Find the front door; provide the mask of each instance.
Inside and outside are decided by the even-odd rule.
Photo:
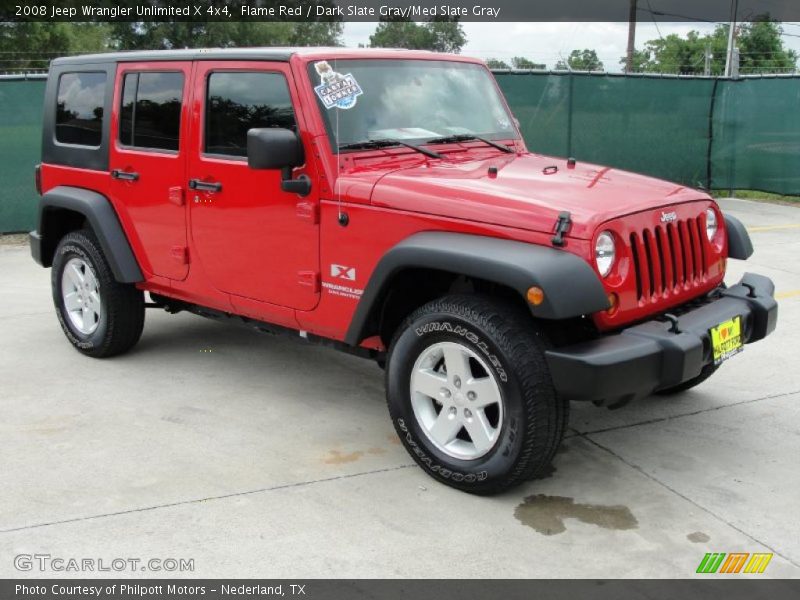
[[[186,183],[186,155],[188,148],[188,98],[191,80],[191,62],[158,62],[154,63],[119,63],[117,75],[115,106],[112,122],[112,139],[110,155],[111,179],[110,193],[121,216],[128,224],[144,252],[142,267],[153,274],[182,281],[188,273],[186,210],[183,189]]]
[[[314,192],[305,198],[281,190],[281,172],[277,170],[255,170],[248,167],[246,155],[246,135],[250,128],[281,127],[298,131],[302,129],[302,116],[296,109],[297,95],[287,63],[223,62],[197,62],[194,81],[193,110],[196,121],[189,160],[188,177],[192,240],[204,272],[214,286],[233,295],[300,310],[310,310],[316,306],[319,295],[318,228]],[[294,169],[294,177],[306,172],[305,168]]]

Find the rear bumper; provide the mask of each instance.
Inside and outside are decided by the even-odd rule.
[[[573,400],[589,400],[615,404],[643,396],[657,390],[672,387],[698,376],[703,367],[713,362],[709,329],[738,315],[742,317],[742,334],[745,345],[767,337],[775,328],[777,319],[777,304],[773,297],[774,285],[770,279],[759,275],[747,273],[738,284],[717,292],[716,298],[701,306],[685,312],[678,317],[677,328],[679,333],[670,332],[672,326],[668,321],[652,320],[598,339],[548,351],[546,355],[555,386],[562,397]]]
[[[42,239],[40,234],[36,231],[29,232],[29,242],[32,256],[35,261],[40,265],[45,266],[43,262],[42,255]]]

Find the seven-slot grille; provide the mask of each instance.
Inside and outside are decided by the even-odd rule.
[[[689,288],[702,283],[707,275],[708,263],[705,227],[702,217],[680,220],[631,233],[630,238],[637,289],[637,299],[642,300],[653,299],[671,292]]]

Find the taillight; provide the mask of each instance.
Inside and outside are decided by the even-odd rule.
[[[41,168],[41,164],[37,164],[35,167],[35,187],[38,194],[42,196],[42,187]]]

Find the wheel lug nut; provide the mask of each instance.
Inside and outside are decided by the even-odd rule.
[[[460,388],[461,386],[461,380],[459,376],[455,376],[453,381],[456,388]]]
[[[441,393],[441,395],[445,398],[450,398],[452,394],[450,390],[446,388],[442,388]]]
[[[449,417],[452,418],[456,416],[457,409],[454,407],[450,407],[449,411]]]
[[[475,392],[473,391],[469,391],[467,394],[467,398],[471,401],[472,401],[476,400],[477,396]]]
[[[470,419],[472,416],[472,414],[470,410],[468,409],[464,409],[464,414],[465,418]]]

